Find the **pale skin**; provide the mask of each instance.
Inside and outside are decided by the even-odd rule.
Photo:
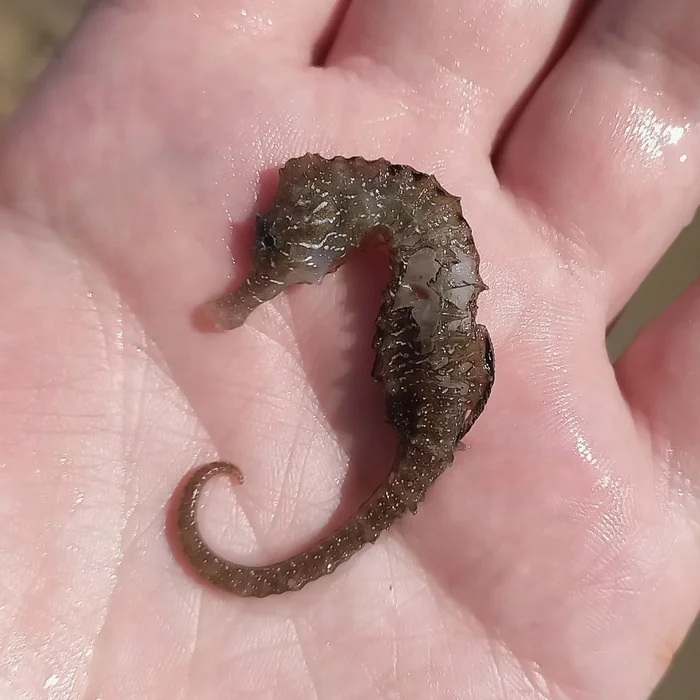
[[[0,505],[1,511],[0,695],[4,698],[480,698],[646,698],[668,666],[700,604],[700,286],[696,285],[640,336],[613,369],[605,355],[605,329],[693,212],[699,200],[700,6],[693,0],[606,0],[580,25],[581,2],[366,0],[215,0],[203,4],[166,0],[113,0],[97,6],[8,129],[0,150]],[[215,484],[202,512],[203,531],[222,553],[242,563],[265,563],[288,556],[343,520],[383,477],[392,459],[392,432],[382,422],[382,392],[370,381],[372,328],[386,271],[380,255],[360,256],[318,287],[301,287],[256,311],[243,328],[224,334],[203,332],[194,310],[244,277],[254,213],[270,203],[276,167],[305,151],[384,158],[430,172],[461,199],[483,261],[480,317],[495,341],[496,377],[493,395],[453,465],[433,486],[422,506],[332,574],[295,593],[259,600],[239,599],[202,584],[183,567],[171,533],[172,492],[194,466],[219,457],[235,461],[247,476],[244,485]]]

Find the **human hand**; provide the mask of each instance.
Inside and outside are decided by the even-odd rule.
[[[641,336],[613,370],[605,352],[604,331],[698,203],[698,82],[700,9],[690,0],[605,1],[582,23],[586,2],[355,0],[348,6],[326,0],[192,3],[116,0],[98,5],[5,133],[0,155],[2,255],[0,262],[0,443],[2,526],[2,696],[9,698],[499,698],[644,698],[663,673],[699,606],[698,507],[700,291],[697,286]],[[193,467],[218,456],[238,463],[248,478],[234,490],[215,487],[202,513],[206,536],[235,561],[267,563],[304,548],[331,521],[339,523],[387,472],[393,435],[383,421],[381,389],[370,380],[372,325],[387,272],[373,256],[353,261],[318,287],[299,288],[259,310],[242,329],[226,334],[204,333],[193,320],[193,310],[245,276],[253,213],[269,203],[276,167],[304,151],[385,158],[432,173],[464,202],[490,290],[480,297],[480,316],[496,346],[496,379],[492,397],[452,467],[433,485],[423,506],[331,575],[297,592],[258,601],[227,596],[187,575],[164,532],[172,492]]]

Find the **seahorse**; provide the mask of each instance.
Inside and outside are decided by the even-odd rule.
[[[376,356],[372,374],[386,392],[385,419],[397,429],[397,453],[387,479],[338,530],[301,553],[267,566],[242,566],[218,556],[203,539],[197,524],[198,501],[205,482],[223,472],[243,481],[242,472],[230,462],[216,461],[196,469],[186,482],[179,504],[177,527],[183,551],[197,574],[221,589],[242,596],[262,597],[296,590],[333,571],[407,512],[415,513],[428,488],[453,461],[455,451],[486,405],[494,379],[494,352],[487,328],[476,323],[477,297],[486,287],[479,274],[479,256],[458,198],[445,191],[434,176],[381,159],[369,161],[359,157],[326,159],[314,153],[289,160],[280,171],[279,184],[271,209],[256,219],[253,270],[238,289],[209,303],[206,308],[216,330],[239,328],[255,308],[298,283],[318,283],[371,235],[382,238],[389,252],[392,273],[377,320],[373,346]]]

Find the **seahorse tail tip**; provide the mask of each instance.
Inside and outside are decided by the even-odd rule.
[[[214,461],[198,467],[188,480],[188,484],[196,482],[201,486],[211,478],[217,475],[222,474],[229,475],[240,483],[243,483],[245,479],[243,472],[235,464],[225,461]]]
[[[225,461],[216,461],[202,465],[187,478],[182,493],[178,510],[178,518],[180,530],[193,528],[196,524],[196,515],[197,505],[204,485],[213,477],[220,474],[226,474],[236,479],[239,484],[244,483],[244,475],[236,465]]]

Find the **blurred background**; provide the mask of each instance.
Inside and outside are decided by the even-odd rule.
[[[87,4],[87,0],[0,0],[0,130],[3,121],[16,109],[24,93],[44,67],[56,49],[69,33]],[[641,328],[657,315],[700,275],[700,216],[683,231],[674,245],[647,279],[623,312],[608,338],[609,351],[612,358],[616,358]],[[681,650],[666,678],[653,696],[653,700],[700,700],[700,625],[699,621]]]

